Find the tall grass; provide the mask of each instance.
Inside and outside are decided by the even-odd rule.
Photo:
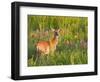
[[[39,66],[56,65],[68,65],[83,64],[87,64],[88,62],[87,45],[88,38],[87,35],[88,29],[87,31],[88,23],[88,18],[86,17],[80,17],[58,16],[42,16],[28,15],[28,47],[28,66]],[[46,41],[50,39],[52,37],[53,33],[51,32],[51,28],[58,29],[56,28],[60,28],[61,30],[59,38],[59,43],[58,43],[56,51],[53,53],[51,53],[47,56],[41,56],[36,62],[36,57],[35,59],[36,53],[36,43],[39,41]]]

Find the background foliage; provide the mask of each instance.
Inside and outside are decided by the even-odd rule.
[[[81,64],[87,64],[88,62],[87,47],[88,35],[87,37],[88,27],[88,18],[86,17],[81,17],[59,16],[42,16],[28,15],[28,62],[28,66],[37,66],[54,65],[64,65]],[[51,32],[51,28],[57,29],[60,28],[61,30],[59,38],[59,42],[57,46],[57,49],[53,55],[49,55],[48,57],[42,56],[40,58],[38,61],[39,62],[35,62],[36,51],[36,47],[35,46],[38,41],[46,41],[50,39],[52,37],[53,33]]]

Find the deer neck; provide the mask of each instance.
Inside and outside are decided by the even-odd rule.
[[[50,41],[50,45],[51,47],[55,47],[55,49],[58,43],[58,36],[54,36]]]
[[[58,36],[54,36],[53,39],[57,46],[58,42]]]

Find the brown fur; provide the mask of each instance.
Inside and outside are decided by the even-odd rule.
[[[43,55],[49,54],[50,52],[54,52],[56,50],[56,47],[58,43],[58,34],[55,34],[59,32],[58,30],[54,30],[54,37],[48,41],[41,41],[37,43],[36,48],[37,48],[37,51],[39,54],[43,54]],[[55,33],[55,32],[57,32]]]

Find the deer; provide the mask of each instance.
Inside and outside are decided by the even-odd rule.
[[[50,29],[53,31],[53,37],[47,41],[39,41],[36,45],[36,50],[38,54],[38,56],[41,55],[49,55],[49,54],[54,52],[55,51],[58,44],[59,35],[60,29],[52,29],[54,28]]]

